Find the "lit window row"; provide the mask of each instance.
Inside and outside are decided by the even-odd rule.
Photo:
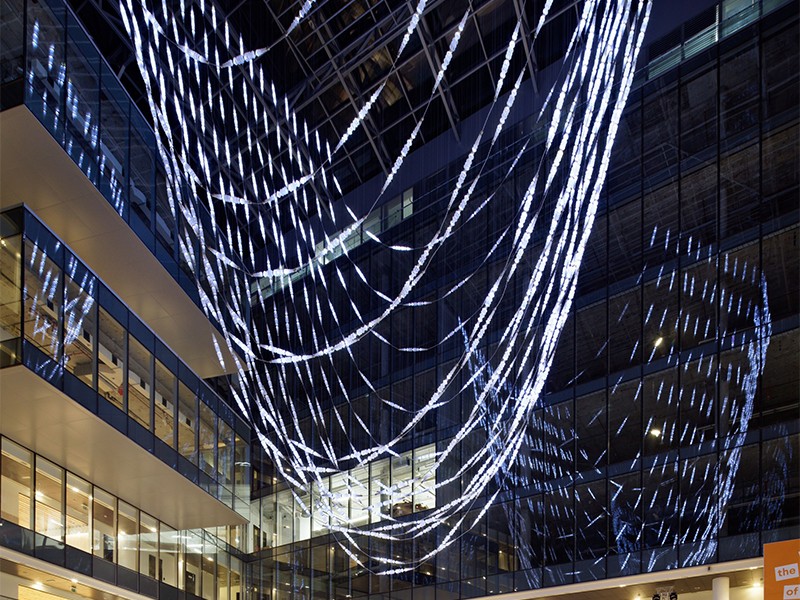
[[[35,532],[46,538],[37,538],[36,544],[42,547],[62,543],[126,570],[183,590],[207,600],[233,600],[240,595],[242,566],[240,560],[227,551],[223,542],[207,530],[191,530],[177,531],[145,512],[8,439],[3,436],[0,470],[0,510],[4,521]],[[216,528],[215,533],[228,534],[228,528]]]
[[[0,366],[24,364],[145,447],[154,447],[155,454],[186,473],[196,473],[202,488],[232,507],[236,495],[244,508],[249,498],[249,432],[247,426],[192,372],[102,285],[100,281],[28,212],[17,209],[0,214],[5,235],[0,241],[0,261],[4,270],[0,285],[3,309],[0,313]]]

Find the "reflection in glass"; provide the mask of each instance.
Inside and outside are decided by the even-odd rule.
[[[93,547],[94,555],[110,562],[115,562],[116,556],[116,497],[105,491],[95,487],[93,503]]]
[[[151,516],[143,512],[139,512],[139,573],[147,576],[153,579],[158,579],[158,521]]]
[[[247,501],[250,496],[250,446],[249,441],[245,441],[238,433],[235,435],[234,468],[234,489],[236,496]]]
[[[99,313],[98,375],[98,392],[107,400],[119,408],[124,409],[125,390],[124,385],[125,364],[126,358],[125,345],[126,335],[122,326],[101,307]]]
[[[178,428],[178,450],[181,455],[195,464],[197,463],[196,443],[197,425],[197,396],[181,381],[179,385]]]
[[[25,245],[26,271],[24,283],[24,327],[26,339],[54,360],[59,358],[59,344],[61,324],[61,270],[35,245],[28,240]]]
[[[118,564],[134,571],[138,569],[137,559],[138,553],[138,510],[134,507],[120,500],[118,504]]]
[[[217,549],[211,540],[206,534],[203,545],[202,576],[202,597],[206,600],[214,600],[216,588],[215,573],[216,569]]]
[[[214,413],[202,400],[199,404],[200,410],[199,444],[200,464],[203,471],[209,475],[213,475],[216,469],[216,448],[217,444],[215,423],[216,417]]]
[[[171,447],[175,447],[175,392],[176,376],[156,358],[155,363],[155,387],[154,420],[155,433],[157,437]]]
[[[2,442],[2,457],[0,487],[0,507],[2,519],[18,525],[27,529],[32,529],[33,507],[31,502],[33,477],[32,469],[33,457],[31,452],[3,437]]]
[[[218,421],[218,446],[217,469],[219,482],[227,488],[230,488],[233,480],[234,447],[234,436],[232,427],[220,418]]]
[[[187,530],[183,536],[185,541],[184,547],[183,577],[179,587],[189,594],[200,596],[202,587],[201,566],[203,554],[203,540],[201,531]]]
[[[55,540],[63,540],[64,530],[64,510],[62,496],[62,488],[64,480],[64,470],[51,462],[37,455],[36,460],[35,508],[35,531]]]
[[[88,293],[70,277],[65,276],[65,294],[64,357],[66,369],[90,387],[94,388],[94,366],[96,346],[97,306],[92,295],[95,282],[93,277],[88,283]]]
[[[91,509],[90,505],[92,486],[86,481],[68,472],[67,476],[66,499],[66,543],[85,552],[91,552],[91,538],[90,531]]]
[[[21,234],[0,238],[0,365],[13,364],[17,362],[19,358],[11,345],[8,346],[4,343],[21,337],[22,311]]]
[[[128,414],[144,427],[150,430],[150,413],[152,385],[151,353],[137,340],[129,334],[128,385]]]

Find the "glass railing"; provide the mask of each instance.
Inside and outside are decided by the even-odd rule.
[[[0,212],[0,308],[0,368],[23,364],[146,449],[231,508],[245,513],[249,510],[250,488],[250,427],[134,315],[116,296],[31,213],[21,207]]]
[[[176,588],[204,600],[235,600],[243,594],[241,550],[229,545],[229,528],[177,530],[133,505],[6,437],[0,439],[0,486],[3,490],[0,500],[0,545],[152,597],[173,597],[159,592],[162,585]]]
[[[694,56],[759,19],[763,15],[787,3],[790,0],[725,0],[714,7],[714,21],[699,31],[689,36],[681,35],[679,43],[651,58],[645,72],[647,80],[654,79],[686,60]]]
[[[4,40],[0,62],[0,105],[3,109],[22,103],[32,112],[85,175],[199,307],[198,284],[211,291],[206,281],[198,281],[190,265],[199,263],[199,245],[197,234],[168,195],[166,177],[158,156],[155,136],[149,123],[141,113],[64,0],[5,0],[0,15],[0,36]],[[207,246],[214,247],[218,229],[206,208],[197,206]],[[187,259],[180,250],[181,240],[189,243],[194,256]],[[247,314],[249,306],[243,306],[243,314]]]

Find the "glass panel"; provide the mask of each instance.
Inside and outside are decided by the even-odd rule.
[[[391,510],[391,498],[389,494],[389,489],[391,485],[389,478],[389,460],[385,458],[369,464],[370,476],[370,498],[369,505],[373,524],[380,521],[388,516]]]
[[[132,570],[138,570],[137,558],[138,552],[138,509],[119,500],[118,507],[118,558],[119,564]]]
[[[66,543],[85,552],[91,552],[91,539],[90,530],[91,510],[90,506],[92,485],[71,473],[67,473],[66,504],[67,509],[66,520]]]
[[[684,504],[680,514],[680,543],[685,544],[694,544],[711,538],[718,527],[716,511],[710,509],[717,501],[717,494],[718,488],[713,474],[717,468],[717,455],[707,455],[685,461],[681,464],[680,491]],[[690,551],[684,555],[690,557],[696,553]],[[704,556],[704,552],[696,552],[697,557]]]
[[[116,497],[100,489],[95,487],[93,503],[93,545],[94,555],[113,563],[116,558],[116,546],[115,542],[116,526]]]
[[[155,365],[155,384],[154,423],[156,436],[171,447],[175,448],[175,388],[176,376],[156,358]]]
[[[405,219],[410,217],[413,213],[413,208],[414,192],[413,188],[409,188],[403,192],[402,199],[402,218]]]
[[[277,544],[276,537],[275,496],[271,495],[262,498],[260,502],[261,506],[261,539],[260,548],[272,548]]]
[[[25,313],[24,324],[25,336],[28,341],[52,358],[58,359],[61,322],[61,271],[37,246],[26,240],[25,250],[26,254],[26,273],[24,283]]]
[[[232,427],[220,418],[218,421],[218,453],[217,464],[218,478],[221,483],[227,487],[231,486],[233,479],[234,447],[234,436]]]
[[[5,438],[2,438],[2,477],[0,481],[0,508],[2,519],[18,525],[27,529],[32,529],[32,522],[33,508],[31,503],[32,489],[32,470],[33,454],[29,451]]]
[[[605,465],[607,461],[607,422],[606,391],[602,390],[576,399],[576,468],[578,472],[588,469],[596,469]]]
[[[60,140],[61,124],[57,115],[62,104],[65,85],[64,28],[63,23],[42,3],[28,2],[28,17],[26,38],[29,42],[28,51],[28,84],[26,88],[26,104],[37,117],[49,128],[56,138]]]
[[[197,397],[183,382],[179,382],[179,400],[178,423],[178,450],[181,455],[196,464],[197,463],[196,444],[197,422]]]
[[[101,395],[120,409],[124,409],[124,399],[125,347],[126,334],[124,328],[101,307],[99,311],[98,377],[98,390]]]
[[[200,417],[199,440],[200,464],[203,471],[210,475],[214,475],[216,468],[216,429],[215,425],[216,417],[212,410],[202,402],[200,402]]]
[[[158,571],[160,581],[166,584],[174,587],[178,587],[178,571],[181,553],[180,550],[180,536],[175,530],[161,523],[159,534],[159,566]]]
[[[679,497],[676,491],[678,484],[678,462],[667,462],[658,467],[645,470],[643,476],[643,503],[644,507],[643,540],[645,549],[666,546],[674,546],[678,538]]]
[[[716,394],[718,375],[716,371],[717,356],[710,357],[687,363],[680,371],[681,390],[680,395],[680,421],[681,425],[680,438],[680,446],[690,446],[714,439],[716,432],[715,422],[716,416]],[[726,425],[723,413],[720,417],[719,428],[722,429]],[[722,382],[719,391],[724,391]]]
[[[205,533],[205,538],[203,548],[202,575],[202,597],[206,600],[214,600],[216,588],[216,567],[217,549],[211,540],[209,535]]]
[[[715,146],[717,137],[716,125],[717,97],[717,70],[713,69],[684,82],[680,90],[681,109],[680,113],[681,125],[681,149],[682,159],[694,162],[698,160],[695,156],[703,151]]]
[[[346,491],[346,474],[338,473],[330,476],[330,492],[331,490],[330,503],[332,516],[331,518],[332,524],[348,524],[350,519],[349,510],[349,496]],[[296,532],[296,537],[303,532],[299,526]]]
[[[436,504],[436,494],[435,490],[436,480],[436,472],[434,469],[436,459],[434,443],[414,450],[414,478],[415,482],[414,505],[414,511],[421,511],[435,508]]]
[[[229,600],[229,582],[230,568],[229,570],[230,557],[227,553],[221,550],[218,550],[217,555],[217,573],[216,578],[217,600]]]
[[[641,538],[641,488],[638,473],[635,473],[608,480],[608,510],[610,523],[609,540],[610,549],[620,556],[609,558],[609,570],[613,572],[619,572],[627,574],[633,571],[638,571],[638,561],[632,553],[639,550]]]
[[[21,263],[21,235],[14,235],[0,239],[0,343],[21,337],[22,310],[21,303],[22,294]]]
[[[737,50],[735,54],[726,56],[721,59],[720,76],[720,139],[724,139],[739,135],[758,123],[759,79],[759,64],[758,49],[753,46],[745,50]]]
[[[636,200],[614,210],[609,214],[608,231],[608,266],[609,283],[622,280],[630,276],[637,276],[641,274],[642,242],[641,233],[642,229],[642,209],[641,200]],[[610,325],[613,332],[614,322],[610,320]]]
[[[641,312],[641,290],[637,288],[609,299],[609,340],[610,374],[641,363],[641,329],[642,325]]]
[[[241,587],[241,579],[242,567],[241,562],[238,558],[231,557],[230,589],[229,590],[231,599],[243,597],[243,591]]]
[[[759,218],[759,145],[755,144],[736,152],[725,155],[720,158],[719,233],[721,239],[728,237],[757,226]]]
[[[358,527],[369,523],[369,469],[366,465],[350,471],[349,484],[351,490],[349,494],[351,499],[351,525]]]
[[[183,579],[181,586],[188,594],[201,595],[202,580],[201,577],[201,567],[203,547],[203,542],[201,534],[196,531],[190,530],[184,532],[185,548]]]
[[[159,168],[156,173],[156,203],[155,207],[156,213],[156,235],[171,252],[174,244],[175,220],[171,204],[166,189],[166,177]]]
[[[150,229],[152,218],[153,203],[154,159],[154,142],[152,132],[148,130],[135,108],[131,109],[132,124],[130,132],[130,203],[131,209],[144,223]]]
[[[644,453],[648,455],[657,454],[666,450],[677,447],[678,439],[678,403],[679,393],[676,369],[673,368],[645,377],[643,383],[643,428],[642,432]]]
[[[237,434],[235,436],[235,453],[234,476],[234,490],[236,495],[240,498],[249,500],[250,494],[250,444]]]
[[[576,354],[577,368],[576,381],[581,383],[605,376],[607,362],[606,351],[607,345],[606,318],[607,303],[602,301],[586,307],[577,312],[576,327]]]
[[[581,485],[575,487],[575,494],[576,518],[575,529],[577,536],[576,544],[577,560],[602,558],[606,553],[606,484],[605,479]]]
[[[66,105],[66,150],[78,166],[94,184],[97,180],[99,172],[97,160],[100,109],[98,99],[98,93],[100,86],[100,55],[80,25],[74,18],[70,18],[68,23]]]
[[[717,231],[717,192],[718,188],[716,164],[712,164],[683,176],[681,180],[681,202],[680,207],[681,229],[683,237],[686,241],[685,249],[689,252],[695,251],[697,247],[704,248],[716,241]]]
[[[641,383],[638,379],[620,384],[609,390],[609,405],[608,409],[609,431],[609,463],[613,464],[623,461],[631,461],[639,457],[641,453],[641,408],[642,404],[641,391]]]
[[[64,470],[49,461],[37,455],[36,460],[35,523],[35,531],[55,540],[63,540],[64,530],[64,509],[63,504]]]
[[[12,0],[4,5],[0,15],[0,36],[3,40],[3,50],[0,56],[0,76],[4,84],[14,80],[22,78],[25,66],[23,62],[23,46],[25,38],[25,33],[23,27],[23,0]]]
[[[682,349],[684,350],[704,344],[716,338],[717,320],[716,302],[712,299],[711,292],[717,279],[717,259],[714,257],[689,267],[683,271],[680,282],[681,321],[679,329]]]
[[[158,520],[140,511],[139,530],[139,573],[158,580]]]
[[[391,500],[391,516],[396,518],[408,515],[413,512],[412,481],[412,452],[401,453],[399,457],[393,458],[391,462],[391,479],[392,483]]]
[[[277,546],[286,544],[292,542],[292,529],[294,517],[293,512],[293,499],[290,490],[285,490],[277,493]],[[315,523],[318,518],[315,515]]]
[[[126,216],[128,161],[129,125],[129,101],[113,75],[107,69],[102,68],[102,84],[100,88],[100,160],[101,176],[99,181],[102,192],[120,215]]]
[[[766,211],[765,217],[774,217],[779,215],[788,214],[797,209],[797,187],[800,180],[800,145],[797,141],[800,130],[797,124],[779,132],[766,134],[762,144],[762,166],[761,191]],[[797,101],[793,103],[797,110]]]
[[[677,329],[679,318],[679,310],[678,287],[675,283],[678,275],[673,271],[669,271],[644,286],[644,330],[642,343],[645,360],[649,362],[671,355],[678,348]]]
[[[150,412],[152,389],[151,353],[131,335],[129,335],[128,386],[128,414],[144,427],[150,430]]]
[[[65,306],[64,357],[66,369],[90,387],[94,388],[94,367],[96,344],[97,306],[93,296],[95,281],[93,277],[89,280],[85,289],[78,285],[70,276],[65,276]]]

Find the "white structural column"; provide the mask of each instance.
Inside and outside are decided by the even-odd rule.
[[[712,600],[730,600],[730,581],[729,577],[718,577],[712,580]]]

